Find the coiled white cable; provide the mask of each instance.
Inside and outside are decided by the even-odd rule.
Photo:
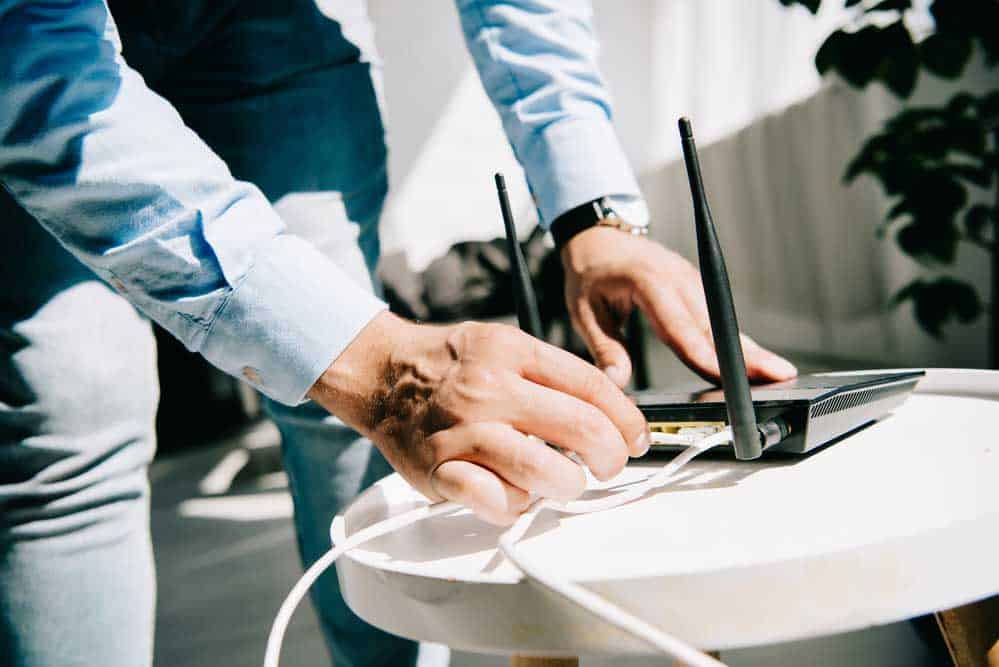
[[[659,650],[666,655],[691,667],[724,667],[723,663],[699,651],[680,640],[645,622],[579,585],[556,577],[541,569],[517,552],[515,547],[538,515],[545,510],[574,514],[602,511],[625,504],[667,484],[677,472],[696,456],[713,447],[731,441],[731,430],[726,428],[691,445],[657,472],[617,493],[600,499],[563,502],[540,498],[500,537],[498,545],[503,554],[531,580],[577,604],[596,616]],[[369,526],[355,533],[329,551],[309,567],[284,600],[272,625],[265,654],[264,667],[278,667],[282,642],[293,612],[319,576],[335,562],[340,555],[371,540],[425,519],[458,510],[461,506],[451,501],[420,507]],[[658,435],[652,433],[654,444]]]
[[[516,546],[539,514],[547,509],[573,514],[602,511],[625,504],[669,483],[675,474],[695,457],[711,448],[732,441],[731,429],[724,429],[688,447],[659,471],[638,483],[613,495],[598,500],[561,503],[547,499],[539,499],[499,538],[499,550],[531,580],[582,607],[599,618],[654,647],[675,660],[692,667],[724,667],[723,663],[640,619],[576,583],[560,578],[537,566],[517,551]]]
[[[332,565],[340,555],[371,540],[425,519],[461,509],[461,505],[453,502],[442,502],[423,506],[387,519],[362,529],[350,536],[340,544],[332,548],[310,566],[291,590],[283,602],[275,618],[268,638],[264,662],[265,667],[278,667],[281,648],[284,636],[293,613],[310,588],[320,575]]]

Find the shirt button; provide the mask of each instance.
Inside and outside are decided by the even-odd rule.
[[[258,370],[249,366],[247,366],[242,369],[242,375],[251,383],[257,385],[261,384],[261,380],[260,375]]]

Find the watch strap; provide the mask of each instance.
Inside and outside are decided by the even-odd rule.
[[[616,215],[613,210],[606,203],[604,198],[599,198],[585,203],[570,210],[556,218],[552,223],[550,229],[556,249],[561,249],[572,238],[583,231],[598,224],[602,219]]]

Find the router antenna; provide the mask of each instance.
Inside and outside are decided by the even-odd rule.
[[[700,271],[707,302],[713,339],[717,355],[728,417],[733,434],[733,441],[736,457],[742,460],[756,459],[762,452],[761,437],[757,425],[739,334],[739,329],[728,274],[709,208],[700,170],[697,152],[689,119],[680,118],[679,128],[688,178],[693,200]]]
[[[520,328],[536,338],[543,339],[540,317],[535,294],[525,260],[518,241],[503,175],[496,172],[495,182],[504,224],[514,286],[514,299]]]

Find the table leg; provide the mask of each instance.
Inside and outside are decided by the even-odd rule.
[[[512,656],[510,662],[510,667],[579,667],[579,662],[578,658],[537,657],[521,656]]]
[[[999,596],[991,598],[937,613],[936,619],[954,664],[958,667],[984,666],[999,667]]]

